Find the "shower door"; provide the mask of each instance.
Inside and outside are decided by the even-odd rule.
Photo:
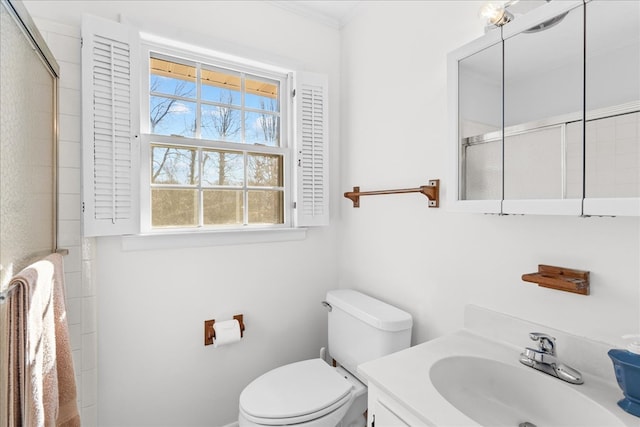
[[[0,10],[0,248],[0,291],[4,289],[12,276],[26,266],[32,258],[56,251],[56,148],[57,65],[28,16],[19,3],[2,0]]]
[[[57,126],[56,122],[58,66],[40,36],[22,5],[8,0],[0,0],[0,291],[4,291],[10,279],[34,258],[56,251],[56,193]],[[7,379],[8,372],[7,337],[8,323],[6,305],[0,301],[0,396],[4,396],[0,404],[0,426],[19,425],[19,419],[9,407],[14,400]]]

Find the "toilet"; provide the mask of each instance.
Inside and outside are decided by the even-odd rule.
[[[354,290],[341,289],[329,291],[323,304],[328,307],[328,336],[329,352],[337,366],[333,367],[320,358],[297,362],[276,368],[255,379],[241,392],[239,406],[239,426],[287,426],[358,427],[366,425],[367,395],[366,381],[357,372],[357,365],[409,347],[411,338],[412,320],[411,315],[393,306]]]

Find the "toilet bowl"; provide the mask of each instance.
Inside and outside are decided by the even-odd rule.
[[[328,292],[323,304],[329,308],[328,319],[328,339],[330,356],[339,363],[339,367],[332,367],[320,358],[297,362],[276,368],[258,377],[241,392],[239,406],[239,427],[271,426],[324,427],[361,427],[366,425],[367,389],[364,379],[358,376],[357,365],[409,347],[411,338],[412,318],[408,313],[376,299],[353,290],[343,289]]]
[[[361,427],[367,424],[364,415],[367,404],[366,386],[342,367],[333,368],[321,359],[312,359],[286,365],[270,371],[256,379],[244,389],[240,397],[240,405],[239,426],[276,426],[293,425],[306,427],[323,426]]]

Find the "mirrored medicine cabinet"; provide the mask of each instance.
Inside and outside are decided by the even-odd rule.
[[[502,214],[526,214],[640,216],[640,2],[623,0],[555,1],[545,4],[501,27],[489,31],[482,37],[449,54],[450,125],[454,134],[452,176],[455,187],[449,193],[452,210]]]

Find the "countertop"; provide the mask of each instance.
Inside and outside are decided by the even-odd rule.
[[[469,356],[489,359],[507,364],[520,369],[529,369],[547,378],[548,381],[562,381],[519,363],[519,356],[523,349],[509,343],[492,339],[467,329],[461,330],[393,354],[363,364],[358,367],[358,372],[382,391],[399,402],[416,417],[423,421],[425,425],[444,426],[476,426],[480,425],[457,409],[440,394],[430,380],[430,370],[432,365],[439,360],[451,356]],[[578,366],[573,366],[583,372],[584,384],[580,385],[565,384],[605,408],[619,420],[621,424],[631,427],[640,427],[640,419],[625,412],[616,404],[623,396],[614,379],[597,377]],[[566,410],[571,408],[561,408],[552,410]],[[544,390],[532,390],[532,392],[540,392]]]

